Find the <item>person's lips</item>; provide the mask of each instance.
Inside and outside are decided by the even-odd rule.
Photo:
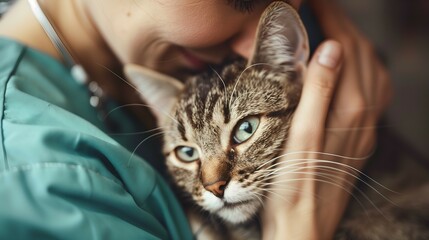
[[[193,54],[188,51],[183,49],[182,52],[182,54],[186,61],[189,66],[190,67],[194,70],[202,70],[207,67],[207,63]]]

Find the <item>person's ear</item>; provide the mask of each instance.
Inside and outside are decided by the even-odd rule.
[[[124,72],[127,79],[138,91],[143,101],[148,104],[149,107],[159,122],[164,122],[166,118],[168,118],[175,104],[180,93],[182,92],[184,85],[178,80],[168,76],[140,66],[132,64],[127,64],[124,68]]]

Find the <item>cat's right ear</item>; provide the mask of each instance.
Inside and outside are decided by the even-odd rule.
[[[133,64],[127,64],[124,68],[124,72],[127,79],[137,90],[141,98],[148,106],[159,122],[163,122],[170,114],[172,109],[177,101],[177,99],[184,87],[183,83],[176,79],[147,68]]]

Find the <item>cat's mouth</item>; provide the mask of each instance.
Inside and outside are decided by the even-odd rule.
[[[223,208],[234,208],[248,204],[253,201],[251,200],[244,200],[246,201],[230,202],[224,201],[223,204],[224,202]]]
[[[232,223],[243,223],[247,221],[252,218],[258,210],[258,209],[260,205],[252,199],[240,201],[235,202],[231,202],[223,201],[223,207],[221,207],[217,212],[216,210],[216,214],[225,220]]]

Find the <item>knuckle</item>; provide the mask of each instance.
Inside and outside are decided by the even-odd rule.
[[[379,71],[378,79],[379,85],[377,88],[378,90],[379,88],[378,92],[377,92],[381,99],[380,102],[382,105],[386,105],[390,102],[393,95],[393,87],[392,85],[390,76],[386,69],[382,68]]]
[[[359,48],[360,46],[361,51],[363,51],[373,54],[375,53],[375,49],[372,43],[366,39],[365,38],[361,38],[363,39],[360,39],[359,44]]]
[[[379,69],[379,82],[380,80],[383,84],[387,85],[390,85],[390,76],[388,72],[387,71],[384,66],[381,66]]]
[[[356,114],[359,114],[364,111],[367,107],[366,101],[365,101],[363,96],[360,95],[354,99],[353,100],[351,103],[351,107],[352,111],[350,111]]]
[[[356,41],[356,40],[349,35],[343,34],[339,36],[338,36],[337,40],[340,42],[343,47],[345,51],[349,51],[353,49],[357,46]]]
[[[351,100],[347,106],[347,109],[345,109],[344,119],[349,123],[357,121],[365,117],[367,111],[367,107],[363,97],[359,96],[360,97],[356,97],[352,100]]]

